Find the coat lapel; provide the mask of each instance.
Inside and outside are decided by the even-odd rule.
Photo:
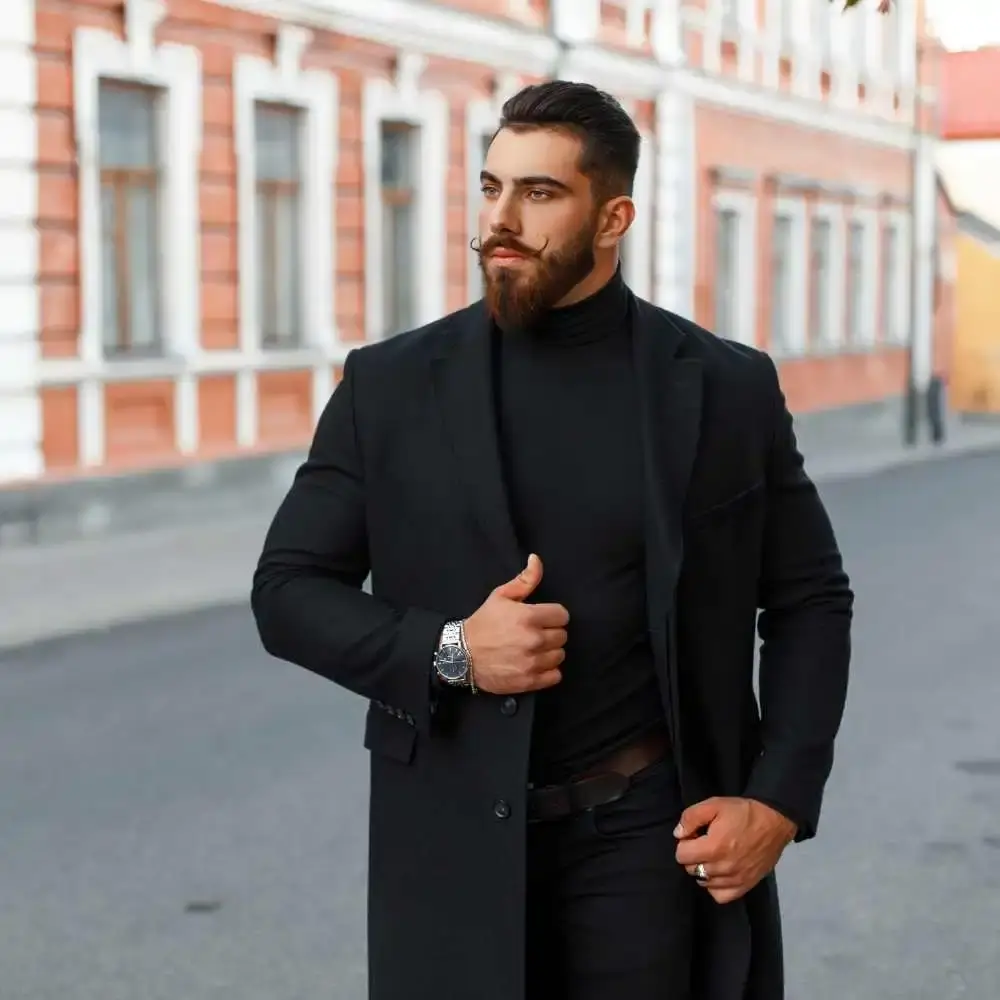
[[[522,569],[523,563],[510,512],[499,451],[492,371],[490,324],[484,305],[477,303],[455,318],[460,327],[443,352],[432,360],[432,374],[445,436],[455,456],[454,476],[469,498],[477,522],[492,546],[505,572],[512,578]]]
[[[702,371],[700,361],[678,356],[684,334],[661,311],[638,299],[634,303],[633,339],[639,399],[645,475],[646,580],[649,629],[662,680],[666,686],[664,694],[673,743],[684,785],[683,755],[676,646],[673,616],[676,589],[683,560],[683,515],[688,486],[698,448],[702,406]]]

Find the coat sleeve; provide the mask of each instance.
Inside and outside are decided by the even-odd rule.
[[[797,840],[807,840],[816,834],[825,783],[832,768],[835,740],[845,707],[850,659],[853,595],[830,520],[813,482],[807,476],[774,364],[768,359],[768,376],[775,417],[767,470],[767,505],[758,601],[761,648],[759,678],[763,751],[753,767],[745,795],[770,804],[798,824]]]
[[[394,607],[361,590],[370,568],[367,531],[364,474],[355,419],[356,352],[345,361],[343,377],[322,413],[308,455],[270,525],[253,579],[251,603],[261,641],[268,652],[331,680],[349,690],[398,711],[422,732],[430,730],[433,654],[447,616],[423,609]]]

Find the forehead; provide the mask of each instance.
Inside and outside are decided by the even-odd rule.
[[[586,179],[579,169],[582,147],[580,140],[571,134],[557,129],[538,128],[522,131],[503,129],[496,135],[487,153],[485,169],[502,181],[511,181],[519,177],[549,176],[572,189],[582,189],[586,184]]]

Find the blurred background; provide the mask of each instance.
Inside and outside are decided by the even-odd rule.
[[[527,82],[554,76],[591,81],[617,95],[644,134],[635,223],[623,246],[624,273],[636,293],[775,357],[807,461],[833,513],[859,597],[853,690],[820,836],[782,861],[790,1000],[995,998],[1000,988],[1000,670],[1000,529],[1000,9],[985,0],[862,0],[850,10],[818,0],[7,0],[0,11],[0,920],[1,1000],[363,998],[366,762],[361,745],[362,704],[302,671],[270,660],[258,649],[245,601],[263,534],[351,348],[427,322],[480,296],[480,276],[471,250],[480,165],[504,98]]]

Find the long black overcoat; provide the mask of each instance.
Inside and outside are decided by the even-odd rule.
[[[455,692],[435,702],[428,679],[441,624],[472,613],[495,587],[517,574],[524,564],[505,501],[495,433],[487,317],[481,302],[419,330],[353,351],[318,425],[310,453],[273,521],[254,580],[253,609],[266,650],[330,679],[370,701],[364,738],[371,760],[368,948],[371,1000],[521,1000],[524,994],[525,796],[533,701]],[[683,319],[635,298],[632,310],[645,456],[649,628],[680,764],[685,805],[713,795],[750,795],[776,806],[800,824],[799,840],[814,836],[846,695],[852,596],[827,514],[802,464],[774,365],[764,353],[722,340]],[[696,964],[699,1000],[782,1000],[783,986],[781,931],[775,880],[770,876],[739,902],[719,907],[706,893],[701,907]],[[753,682],[757,611],[762,642],[758,705]],[[373,594],[361,591],[370,571]]]

